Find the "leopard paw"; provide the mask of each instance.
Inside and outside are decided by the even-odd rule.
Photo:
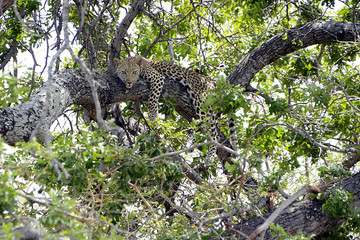
[[[152,122],[156,121],[158,113],[156,112],[149,112],[148,115],[149,120]]]

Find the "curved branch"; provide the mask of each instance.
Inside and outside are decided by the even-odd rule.
[[[324,21],[326,22],[311,22],[288,30],[275,36],[252,51],[244,57],[241,60],[233,69],[227,78],[230,83],[236,85],[240,85],[251,91],[252,89],[249,85],[254,76],[263,68],[278,59],[300,49],[308,47],[312,45],[324,43],[354,42],[359,39],[360,25],[359,23],[355,24],[347,22]]]
[[[113,40],[111,45],[111,49],[109,59],[110,60],[109,65],[109,72],[114,72],[115,68],[113,61],[114,58],[119,56],[124,39],[125,36],[131,24],[134,20],[137,15],[143,7],[145,3],[145,0],[135,0],[130,9],[119,25],[115,36]]]

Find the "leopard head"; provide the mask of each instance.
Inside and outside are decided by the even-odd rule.
[[[122,61],[116,58],[114,58],[114,62],[116,67],[116,73],[119,78],[124,81],[125,84],[127,88],[131,88],[135,82],[139,77],[141,72],[141,65],[142,61],[141,57],[137,56],[135,57],[131,57],[126,59]]]

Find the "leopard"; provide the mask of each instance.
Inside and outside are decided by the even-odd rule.
[[[208,91],[216,88],[216,82],[205,77],[199,73],[169,62],[147,59],[141,56],[126,57],[122,62],[119,58],[114,58],[114,62],[116,69],[116,74],[124,83],[127,88],[132,88],[135,82],[141,77],[150,83],[150,94],[148,100],[148,117],[151,122],[156,121],[158,113],[158,108],[159,100],[165,80],[168,78],[178,81],[185,86],[189,95],[195,110],[196,118],[202,120],[209,122],[212,141],[218,141],[218,136],[216,124],[216,115],[209,107],[207,115],[202,110],[202,106],[208,94]],[[213,162],[217,149],[216,145],[210,145],[207,153],[206,162],[209,163]],[[237,141],[231,135],[230,139],[231,145],[235,145]],[[234,131],[234,127],[230,129],[230,134]]]

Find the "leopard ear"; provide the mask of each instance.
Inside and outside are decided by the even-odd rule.
[[[140,66],[143,66],[146,61],[146,59],[144,57],[140,56],[135,56],[134,59],[136,64]]]
[[[121,62],[120,59],[116,58],[114,58],[114,61],[113,59],[115,66],[118,66],[120,63]]]

